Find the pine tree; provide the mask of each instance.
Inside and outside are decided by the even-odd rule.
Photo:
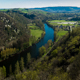
[[[20,65],[21,71],[23,71],[24,67],[24,60],[25,59],[21,58]]]
[[[30,53],[27,53],[27,64],[30,64],[31,60],[31,56]]]
[[[17,60],[17,63],[15,65],[15,74],[18,74],[20,71],[19,62]]]
[[[2,69],[3,76],[5,79],[6,75],[6,67],[4,65]]]

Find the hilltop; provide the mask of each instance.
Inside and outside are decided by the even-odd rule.
[[[63,7],[59,6],[61,7],[48,7],[36,8],[30,8],[36,10],[40,10],[50,12],[61,13],[65,12],[63,13],[70,12],[80,12],[80,7],[67,7],[61,6]]]

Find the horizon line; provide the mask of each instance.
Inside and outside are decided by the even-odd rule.
[[[80,8],[79,6],[46,6],[44,7],[28,7],[30,8],[26,7],[23,7],[25,8],[21,7],[17,7],[7,8],[0,8],[1,9],[10,9],[19,8],[24,8],[22,9],[27,8],[28,9],[33,8],[40,8],[51,7],[75,7]]]

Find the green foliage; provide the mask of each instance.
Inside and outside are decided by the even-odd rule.
[[[1,67],[0,68],[0,80],[3,80],[6,76],[6,70],[5,66]]]
[[[18,80],[22,80],[20,79],[25,80],[39,80],[39,77],[36,71],[31,71],[27,72],[24,72],[24,73],[20,75],[21,74],[16,75],[16,79]]]
[[[39,48],[40,55],[41,57],[44,53],[45,55],[46,50],[47,49],[43,46]]]
[[[30,45],[34,44],[36,41],[36,37],[35,36],[31,36],[29,40],[30,41]]]
[[[53,57],[56,57],[58,52],[58,50],[56,49],[52,51],[51,54]]]
[[[70,63],[75,62],[73,61],[77,58],[73,56],[67,61]]]
[[[24,68],[24,60],[21,56],[20,67],[22,72]]]
[[[60,31],[56,34],[60,37],[66,34],[68,31]]]
[[[1,51],[1,58],[4,59],[9,58],[7,57],[11,56],[17,52],[18,52],[18,49],[14,48],[6,48],[5,50]]]
[[[16,75],[16,80],[23,80],[21,79],[25,80],[26,79],[21,77],[23,76],[19,74]]]
[[[30,53],[27,53],[27,64],[30,64],[31,62],[31,57]]]
[[[28,42],[24,43],[23,44],[23,49],[26,49],[28,46]]]
[[[32,37],[33,36],[37,37],[36,38],[36,41],[40,36],[41,38],[41,34],[44,32],[42,30],[38,29],[36,30],[31,30]]]
[[[56,32],[56,37],[57,35],[56,42],[60,39],[60,38],[68,33],[68,31],[61,31],[63,30]]]
[[[78,41],[80,38],[79,36],[75,36],[75,37],[71,39],[72,40],[68,43],[68,47],[70,47],[76,44],[76,45],[79,44]]]
[[[52,40],[48,40],[48,45],[50,48],[52,44]]]
[[[68,73],[62,73],[60,74],[55,76],[50,80],[72,80],[68,77]]]
[[[20,72],[20,68],[18,60],[15,65],[15,74],[18,74]]]
[[[3,76],[6,77],[6,69],[4,65],[2,69],[3,73]]]
[[[65,58],[63,57],[59,57],[58,60],[59,61],[59,65],[61,65],[65,62]]]

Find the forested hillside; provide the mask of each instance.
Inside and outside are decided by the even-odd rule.
[[[15,79],[14,78],[13,76],[11,79],[13,78],[15,80],[26,80],[26,79],[31,80],[79,80],[80,78],[80,62],[79,64],[80,58],[80,29],[79,27],[77,28],[70,33],[70,34],[71,35],[67,34],[60,39],[57,43],[54,43],[55,46],[51,52],[51,53],[48,54],[48,55],[44,57],[44,60],[36,62],[36,61],[32,64],[29,66],[29,70],[28,70],[24,72],[20,73],[20,70],[18,69],[19,65],[17,68],[17,73],[15,77],[17,78]],[[34,63],[35,63],[37,63],[36,64],[35,66]],[[9,77],[8,80],[10,79]]]
[[[28,37],[30,33],[30,32],[26,25],[22,25],[19,20],[19,23],[18,21],[13,19],[12,17],[5,13],[0,12],[0,42],[1,42],[0,46],[5,47],[3,48],[11,46],[13,42],[17,41],[20,37],[20,36],[24,35],[25,33],[27,37],[28,38],[30,37]],[[24,32],[24,33],[23,34],[23,32]],[[28,34],[26,34],[26,33],[27,33]]]

